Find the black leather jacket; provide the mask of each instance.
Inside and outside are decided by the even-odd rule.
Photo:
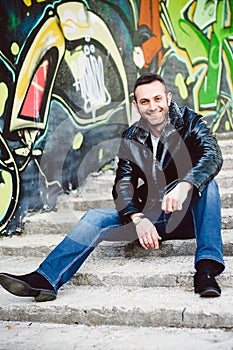
[[[120,214],[123,223],[128,222],[131,214],[137,212],[151,210],[154,205],[161,205],[162,199],[165,193],[172,189],[179,181],[186,181],[192,184],[195,190],[201,193],[205,187],[217,174],[221,168],[223,161],[221,151],[214,136],[211,133],[208,127],[200,115],[187,107],[179,107],[173,100],[169,108],[169,120],[159,140],[157,150],[155,161],[153,163],[153,151],[150,133],[141,119],[130,127],[123,133],[121,144],[119,150],[119,158],[118,167],[112,193],[116,207]],[[155,167],[156,181],[152,176],[154,166]]]

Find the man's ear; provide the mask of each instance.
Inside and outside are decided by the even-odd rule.
[[[138,112],[139,112],[137,103],[134,99],[132,102],[132,104],[136,110]]]
[[[167,100],[168,106],[170,106],[172,98],[172,93],[170,92],[168,92],[167,96]]]

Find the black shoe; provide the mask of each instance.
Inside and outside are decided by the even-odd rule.
[[[35,297],[35,300],[39,302],[47,301],[51,301],[56,299],[56,293],[54,289],[51,285],[43,276],[36,272],[34,272],[29,274],[20,276],[11,275],[6,273],[0,273],[0,284],[9,292],[17,296],[28,297]]]
[[[208,272],[204,272],[200,273],[196,272],[194,276],[194,289],[195,293],[200,294],[201,297],[219,297],[221,294],[221,290],[215,279],[214,275]]]

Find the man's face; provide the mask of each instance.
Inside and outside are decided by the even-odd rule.
[[[134,106],[135,106],[142,118],[147,124],[151,132],[156,136],[161,133],[165,126],[167,122],[168,118],[168,113],[172,95],[169,91],[167,94],[165,88],[162,83],[158,81],[151,82],[153,83],[145,84],[141,85],[136,88],[135,95],[138,101],[133,101]]]

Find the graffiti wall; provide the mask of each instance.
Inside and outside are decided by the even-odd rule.
[[[10,234],[22,231],[22,219],[29,210],[53,210],[59,194],[77,189],[89,172],[99,170],[116,155],[122,130],[134,121],[131,107],[132,89],[137,76],[146,71],[158,72],[164,77],[178,104],[186,104],[202,114],[214,132],[229,132],[233,130],[232,99],[233,63],[233,26],[232,22],[233,4],[231,0],[117,0],[26,0],[10,1],[0,0],[0,97],[0,234]]]

